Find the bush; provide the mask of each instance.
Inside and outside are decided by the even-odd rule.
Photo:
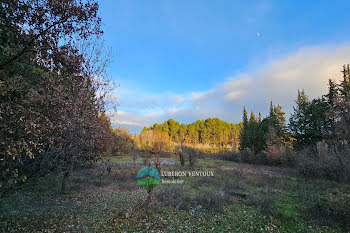
[[[245,148],[245,149],[241,151],[241,161],[248,163],[257,164],[266,164],[267,162],[266,155],[264,153],[260,152],[255,154],[250,148]]]
[[[294,167],[296,163],[296,160],[297,156],[294,150],[289,147],[286,147],[280,157],[281,157],[281,163],[283,166],[290,167]]]
[[[242,188],[241,183],[242,175],[242,171],[238,171],[233,174],[224,172],[217,174],[215,179],[212,177],[199,177],[193,181],[196,188],[197,186],[196,192],[190,192],[185,186],[177,184],[171,185],[165,185],[156,191],[156,200],[161,204],[169,205],[177,209],[182,209],[196,211],[200,209],[211,210],[220,210],[227,203],[236,199],[237,195],[242,194]]]
[[[254,152],[249,148],[244,148],[244,151],[243,149],[241,153],[242,155],[242,161],[245,162],[246,162],[250,163],[254,161]]]
[[[267,163],[274,165],[280,165],[282,161],[282,154],[286,153],[285,152],[285,150],[283,146],[277,145],[269,145],[264,152],[265,155],[267,160]]]
[[[210,190],[212,189],[208,189],[206,190],[201,190],[197,196],[196,197],[195,201],[197,205],[197,206],[202,207],[208,210],[220,210],[229,200],[229,196],[221,189],[217,190],[217,189]]]
[[[177,209],[184,208],[188,208],[193,204],[192,199],[189,195],[184,186],[180,185],[168,185],[164,186],[160,189],[156,191],[155,196],[157,201],[161,204],[169,205]]]
[[[344,151],[337,154],[333,152],[329,152],[327,156],[318,156],[316,153],[309,149],[304,149],[299,155],[296,162],[297,172],[298,170],[299,175],[306,177],[316,177],[320,178],[321,177],[339,181],[350,181],[350,160],[348,152]]]
[[[195,163],[197,155],[197,151],[195,149],[188,147],[184,147],[183,145],[182,150],[182,156],[186,156],[188,159],[190,167],[193,167]],[[181,156],[181,154],[179,155]],[[181,157],[180,158],[181,161]]]
[[[185,164],[185,160],[183,152],[179,152],[179,157],[181,165],[184,166]]]

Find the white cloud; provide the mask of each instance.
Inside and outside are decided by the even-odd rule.
[[[115,119],[111,120],[112,125],[113,124],[116,124],[130,126],[142,126],[141,123],[137,122],[127,121],[121,121],[117,119]]]
[[[172,108],[174,109],[169,109],[167,112],[167,113],[172,114],[180,112],[180,111],[184,109],[178,108],[180,109]]]
[[[278,60],[271,60],[266,62],[259,69],[254,72],[249,71],[228,79],[216,88],[211,89],[207,91],[186,93],[184,94],[164,93],[155,95],[133,92],[133,97],[126,95],[128,99],[125,103],[124,113],[117,114],[113,120],[117,124],[143,127],[148,126],[156,122],[161,122],[169,118],[174,118],[180,121],[189,122],[198,119],[203,119],[209,117],[218,117],[231,122],[237,122],[241,120],[241,114],[243,106],[246,106],[248,110],[260,111],[266,115],[270,100],[283,106],[287,113],[292,110],[298,89],[305,89],[306,93],[312,98],[318,97],[327,92],[328,78],[339,80],[343,75],[339,72],[344,64],[350,63],[350,46],[341,46],[337,48],[325,47],[316,47],[302,48],[295,52]],[[121,96],[121,101],[126,96]]]
[[[244,92],[243,91],[235,90],[230,92],[229,92],[224,96],[226,97],[224,97],[226,101],[234,101],[239,99],[242,98],[243,94],[244,96]]]
[[[232,78],[222,86],[221,90],[225,93],[224,99],[229,102],[233,102],[241,99],[247,94],[247,90],[250,85],[252,85],[252,78],[245,74],[234,78]]]
[[[207,93],[203,92],[192,92],[190,96],[190,100],[193,102],[196,102],[202,100],[203,98]]]
[[[174,104],[178,104],[179,105],[184,103],[185,99],[182,95],[175,95],[172,100]]]

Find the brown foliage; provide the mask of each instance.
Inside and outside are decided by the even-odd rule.
[[[112,130],[113,140],[113,144],[112,155],[120,155],[127,154],[131,152],[135,145],[135,143],[132,137],[128,131],[128,130],[121,128],[117,128]]]
[[[147,131],[143,131],[139,137],[139,140],[141,148],[146,149],[151,149],[153,153],[168,152],[170,151],[171,143],[168,133],[159,131],[157,130],[145,130]]]
[[[101,33],[100,26],[100,19],[97,15],[98,5],[92,1],[79,2],[74,0],[62,1],[32,0],[22,1],[5,0],[1,5],[0,12],[1,21],[0,36],[1,43],[0,54],[0,142],[0,166],[2,173],[0,179],[1,191],[7,190],[20,180],[24,180],[28,177],[44,175],[50,172],[62,172],[67,175],[73,168],[88,165],[97,160],[104,151],[108,151],[111,139],[109,131],[109,122],[107,118],[102,116],[104,108],[104,99],[107,83],[103,81],[105,76],[103,72],[106,62],[100,57],[95,57],[94,62],[87,56],[86,52],[79,50],[78,43],[88,48],[87,40],[93,37],[98,38]]]

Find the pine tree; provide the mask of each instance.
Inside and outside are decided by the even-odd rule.
[[[282,107],[280,105],[274,106],[271,100],[270,105],[270,114],[269,112],[268,122],[269,126],[274,128],[278,137],[284,137],[286,133],[286,124],[285,126],[286,120],[284,116],[286,114],[282,111]]]
[[[190,139],[192,141],[190,142],[194,144],[198,143],[198,132],[196,130],[195,125],[193,122],[191,125],[190,123],[187,127],[187,135]]]
[[[243,123],[243,127],[240,133],[240,150],[242,150],[248,147],[248,117],[247,112],[245,107],[244,106],[243,113],[243,117],[242,119]]]
[[[338,95],[334,103],[335,107],[334,108],[336,120],[335,125],[335,133],[338,139],[338,142],[336,142],[340,147],[344,147],[344,143],[346,144],[350,144],[350,65],[344,65],[342,73],[343,73],[343,79],[338,86]]]
[[[187,131],[186,127],[183,123],[179,126],[178,133],[178,137],[180,141],[180,142],[184,140],[185,139],[186,131]]]
[[[339,90],[341,95],[343,98],[345,102],[350,100],[350,67],[349,65],[345,66],[344,64],[343,68],[343,72],[342,70],[343,76],[343,80],[340,84],[339,86],[340,86]]]
[[[298,95],[296,101],[295,101],[297,105],[294,109],[294,113],[291,115],[289,127],[292,133],[292,136],[295,138],[294,147],[299,150],[309,146],[314,146],[315,148],[316,143],[324,139],[325,138],[326,118],[325,114],[327,111],[327,107],[325,101],[322,99],[316,99],[309,101],[303,89],[302,91],[298,91]]]
[[[178,122],[173,119],[169,119],[167,122],[169,126],[169,135],[173,141],[178,142],[178,136],[179,122]]]
[[[259,125],[256,117],[254,113],[252,112],[251,112],[248,126],[247,127],[247,134],[248,147],[251,148],[256,154],[258,151],[258,149],[256,144],[259,139],[259,135],[257,134]]]
[[[162,131],[168,133],[169,137],[170,135],[168,121],[165,121],[163,124]]]
[[[244,106],[243,113],[243,125],[247,125],[248,123],[248,117],[247,112],[245,107]]]
[[[270,109],[269,116],[270,118],[274,118],[274,112],[275,114],[274,110],[274,107],[271,99],[270,104]]]
[[[157,123],[155,123],[152,127],[152,129],[159,131],[162,131],[163,130],[163,126]]]
[[[260,111],[259,113],[258,120],[259,124],[260,124],[262,120],[262,116]]]
[[[252,112],[251,111],[249,123],[257,123],[257,119],[254,113]]]
[[[307,143],[305,138],[306,132],[307,123],[306,120],[307,115],[306,110],[309,104],[309,100],[303,89],[302,91],[298,90],[297,100],[296,98],[295,102],[297,106],[293,107],[294,111],[291,116],[290,119],[289,129],[291,130],[292,134],[295,139],[294,147],[298,149],[302,149]]]

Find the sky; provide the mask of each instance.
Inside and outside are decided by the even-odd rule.
[[[242,117],[242,111],[244,106],[250,111],[267,115],[270,101],[283,107],[288,117],[292,110],[298,89],[304,89],[311,99],[326,94],[328,79],[340,80],[342,65],[350,62],[350,31],[348,27],[350,16],[347,11],[347,1],[263,0],[259,1],[211,0],[100,0],[100,14],[103,24],[105,45],[112,49],[111,62],[107,70],[112,81],[119,86],[111,94],[110,98],[118,103],[117,111],[107,110],[113,127],[121,127],[129,129],[131,133],[139,133],[143,127],[159,123],[171,118],[184,123],[189,123],[196,120],[216,117],[229,122],[239,122]]]

